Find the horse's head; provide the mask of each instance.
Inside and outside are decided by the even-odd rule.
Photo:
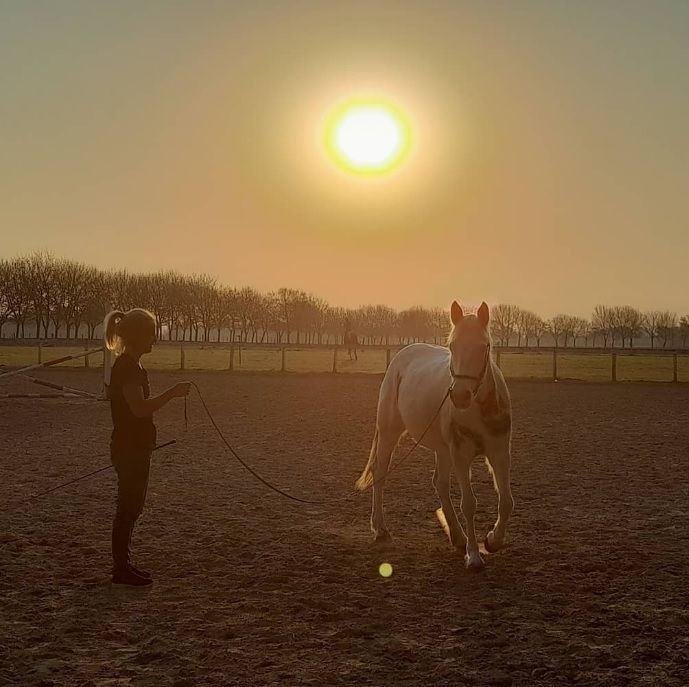
[[[491,342],[488,330],[489,310],[485,302],[481,304],[476,315],[465,315],[458,303],[454,301],[451,307],[451,320],[453,326],[448,339],[448,346],[450,350],[450,373],[453,379],[450,393],[450,397],[456,408],[463,409],[468,408],[479,389],[488,369]]]

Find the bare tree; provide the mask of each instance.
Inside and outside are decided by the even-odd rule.
[[[661,315],[660,311],[655,310],[653,311],[649,311],[643,314],[642,318],[641,327],[642,331],[650,338],[651,348],[654,348],[655,339],[658,334],[658,328]]]
[[[61,267],[57,265],[53,255],[46,251],[38,251],[31,254],[26,260],[28,295],[31,306],[36,328],[36,337],[41,339],[41,326],[43,328],[46,339],[50,317],[51,295],[60,273]]]
[[[553,339],[555,347],[559,347],[560,339],[562,336],[564,339],[564,344],[566,348],[567,338],[569,334],[570,320],[570,316],[564,314],[560,314],[553,317],[547,323],[548,331]]]
[[[609,306],[597,305],[593,311],[591,319],[591,326],[594,336],[600,336],[603,340],[603,345],[606,349],[610,338],[614,346],[613,333],[613,321],[612,310]]]
[[[0,259],[0,338],[2,338],[4,324],[10,320],[10,310],[8,294],[8,288],[10,277],[10,264],[5,259]]]
[[[78,338],[80,327],[82,323],[82,315],[86,307],[87,300],[89,296],[89,269],[83,263],[62,259],[55,264],[55,281],[58,282],[64,295],[64,312],[67,338],[70,338],[71,327],[74,326],[74,338]]]
[[[171,311],[170,293],[168,275],[171,273],[159,272],[144,275],[145,287],[151,311],[155,315],[156,321],[156,332],[158,339],[163,340],[163,328],[166,327],[169,339],[171,335],[170,329]]]
[[[445,342],[449,336],[450,328],[450,316],[449,311],[444,308],[435,307],[430,309],[430,318],[433,335],[433,343],[437,344]]]
[[[329,341],[332,336],[333,341],[336,345],[342,343],[346,318],[347,320],[347,310],[341,307],[331,307],[328,311],[326,319],[325,328]]]
[[[218,288],[217,283],[214,277],[204,274],[196,275],[192,278],[191,289],[195,307],[195,314],[196,340],[198,340],[198,329],[203,328],[203,341],[209,341],[210,332],[217,319],[218,304],[217,300],[218,294]]]
[[[278,341],[282,340],[283,330],[289,344],[292,328],[294,324],[294,304],[299,292],[293,289],[282,287],[276,292],[275,297],[278,308],[278,315],[282,330],[278,332]]]
[[[579,317],[573,317],[572,328],[573,345],[576,347],[578,339],[583,338],[587,341],[591,331],[590,324],[586,319]]]
[[[353,322],[357,322],[355,328],[358,339],[361,343],[374,343],[378,332],[378,324],[375,306],[369,305],[358,308],[354,318],[345,318],[352,327]],[[346,330],[346,325],[343,326]]]
[[[82,310],[80,315],[87,326],[87,335],[88,339],[94,339],[97,326],[102,323],[105,315],[109,309],[109,304],[107,301],[107,296],[104,273],[94,268],[89,268],[85,279],[86,283],[85,293]]]
[[[353,313],[345,311],[342,318],[342,332],[344,327],[344,320],[348,319],[352,327],[369,343],[389,344],[398,327],[398,315],[395,310],[387,306],[378,304],[379,305],[362,306]]]
[[[28,262],[25,258],[19,258],[9,261],[8,278],[4,286],[5,301],[10,319],[15,323],[15,338],[23,337],[25,332],[25,323],[31,312],[31,304],[30,297],[31,283]]]
[[[297,344],[302,343],[302,334],[308,331],[312,314],[309,301],[309,296],[304,291],[296,290],[291,290],[290,301],[290,317],[291,324],[296,332]]]
[[[502,304],[498,304],[493,307],[491,311],[491,316],[490,325],[493,336],[499,340],[500,345],[507,346],[514,332],[520,309],[516,305]]]
[[[526,347],[528,345],[529,333],[531,322],[531,318],[533,314],[529,311],[518,308],[515,319],[514,326],[514,330],[517,336],[517,347],[521,347],[522,343],[522,338],[524,338]]]
[[[622,340],[622,348],[624,348],[626,337],[622,309],[620,306],[615,306],[610,308],[610,320],[611,342],[611,347],[615,348],[615,342],[618,338]]]
[[[534,338],[538,347],[540,347],[542,338],[545,333],[547,333],[548,329],[546,322],[539,316],[531,311],[526,311],[526,317],[525,334],[526,344],[528,347],[529,339]]]
[[[687,339],[689,338],[689,316],[686,315],[681,317],[678,328],[679,330],[679,335],[682,341],[682,349],[686,348]]]
[[[621,306],[614,309],[615,315],[615,321],[620,335],[622,339],[622,347],[624,348],[625,344],[625,340],[629,342],[629,347],[632,348],[634,339],[639,336],[642,331],[642,327],[643,317],[640,311],[630,306]]]
[[[399,313],[399,324],[400,340],[407,343],[426,340],[432,336],[433,328],[431,313],[426,309],[420,306],[414,306]]]
[[[312,339],[315,337],[315,342],[319,344],[323,343],[323,339],[325,334],[328,317],[328,312],[330,307],[324,299],[311,295],[309,297],[309,305],[311,313]]]
[[[666,348],[668,341],[672,341],[674,330],[677,324],[677,315],[675,312],[667,311],[662,311],[658,323],[658,334],[663,342],[663,348]]]

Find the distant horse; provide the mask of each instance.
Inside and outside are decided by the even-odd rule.
[[[347,331],[345,332],[343,342],[347,346],[350,362],[353,358],[358,361],[357,349],[358,343],[358,339],[357,335],[351,328],[347,328]]]
[[[437,514],[453,546],[464,553],[465,566],[471,570],[481,570],[485,562],[479,552],[474,523],[476,500],[471,484],[471,465],[476,457],[485,456],[499,500],[497,521],[483,543],[490,554],[504,545],[507,523],[514,508],[510,485],[511,438],[511,400],[503,375],[490,355],[491,341],[488,330],[489,308],[483,302],[476,315],[465,315],[456,300],[451,307],[452,328],[447,347],[420,343],[407,346],[394,357],[386,373],[379,392],[376,428],[368,462],[356,485],[361,490],[373,485],[371,528],[377,541],[387,541],[391,537],[384,520],[383,493],[392,453],[405,431],[417,440],[427,428],[422,444],[436,453],[433,483],[442,507]],[[466,521],[466,533],[462,529],[450,497],[450,476],[453,468],[460,485],[462,498],[461,509]],[[449,399],[440,404],[449,387]]]

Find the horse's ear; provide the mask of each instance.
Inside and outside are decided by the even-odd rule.
[[[478,310],[477,314],[478,318],[481,322],[486,329],[489,321],[489,310],[488,305],[483,301]]]
[[[457,325],[463,317],[463,312],[461,307],[456,300],[452,302],[451,309],[451,320],[453,325]]]

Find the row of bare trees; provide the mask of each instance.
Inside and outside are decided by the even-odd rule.
[[[404,344],[416,341],[443,342],[449,327],[447,310],[440,308],[413,307],[399,312],[385,305],[368,305],[353,309],[334,307],[315,295],[286,287],[263,294],[250,287],[236,288],[225,286],[209,275],[183,275],[172,270],[140,275],[122,270],[105,271],[43,252],[0,261],[0,336],[4,331],[15,338],[94,338],[99,335],[104,314],[112,308],[145,307],[157,317],[159,338],[168,340],[268,342],[273,343],[340,343],[348,321],[364,344]],[[492,334],[499,345],[612,346],[631,346],[643,336],[652,346],[686,346],[689,336],[689,319],[668,311],[641,312],[629,306],[618,307],[596,306],[590,320],[561,313],[546,321],[537,314],[514,305],[498,304],[491,309]]]
[[[355,309],[332,307],[321,298],[296,289],[284,288],[263,295],[251,287],[234,288],[223,285],[209,275],[183,275],[173,271],[163,271],[150,274],[135,274],[121,270],[104,271],[71,260],[55,258],[48,253],[38,252],[28,256],[0,261],[0,328],[15,338],[93,338],[97,335],[105,313],[114,308],[125,310],[135,307],[145,307],[156,315],[159,338],[168,340],[272,342],[283,343],[332,343],[341,341],[347,322],[355,329],[364,343],[405,343],[421,340],[441,341],[447,330],[447,314],[439,308],[432,310],[413,308],[400,312],[383,305],[365,306]]]
[[[689,340],[689,316],[678,317],[676,313],[668,310],[656,310],[644,312],[630,306],[609,306],[599,305],[594,308],[590,320],[572,315],[559,314],[546,321],[531,311],[522,309],[517,306],[500,304],[492,308],[493,335],[503,347],[510,344],[540,346],[543,338],[547,336],[552,345],[565,347],[581,345],[589,347],[633,347],[636,340],[643,339],[654,349],[659,342],[663,348],[680,345],[685,349]]]

